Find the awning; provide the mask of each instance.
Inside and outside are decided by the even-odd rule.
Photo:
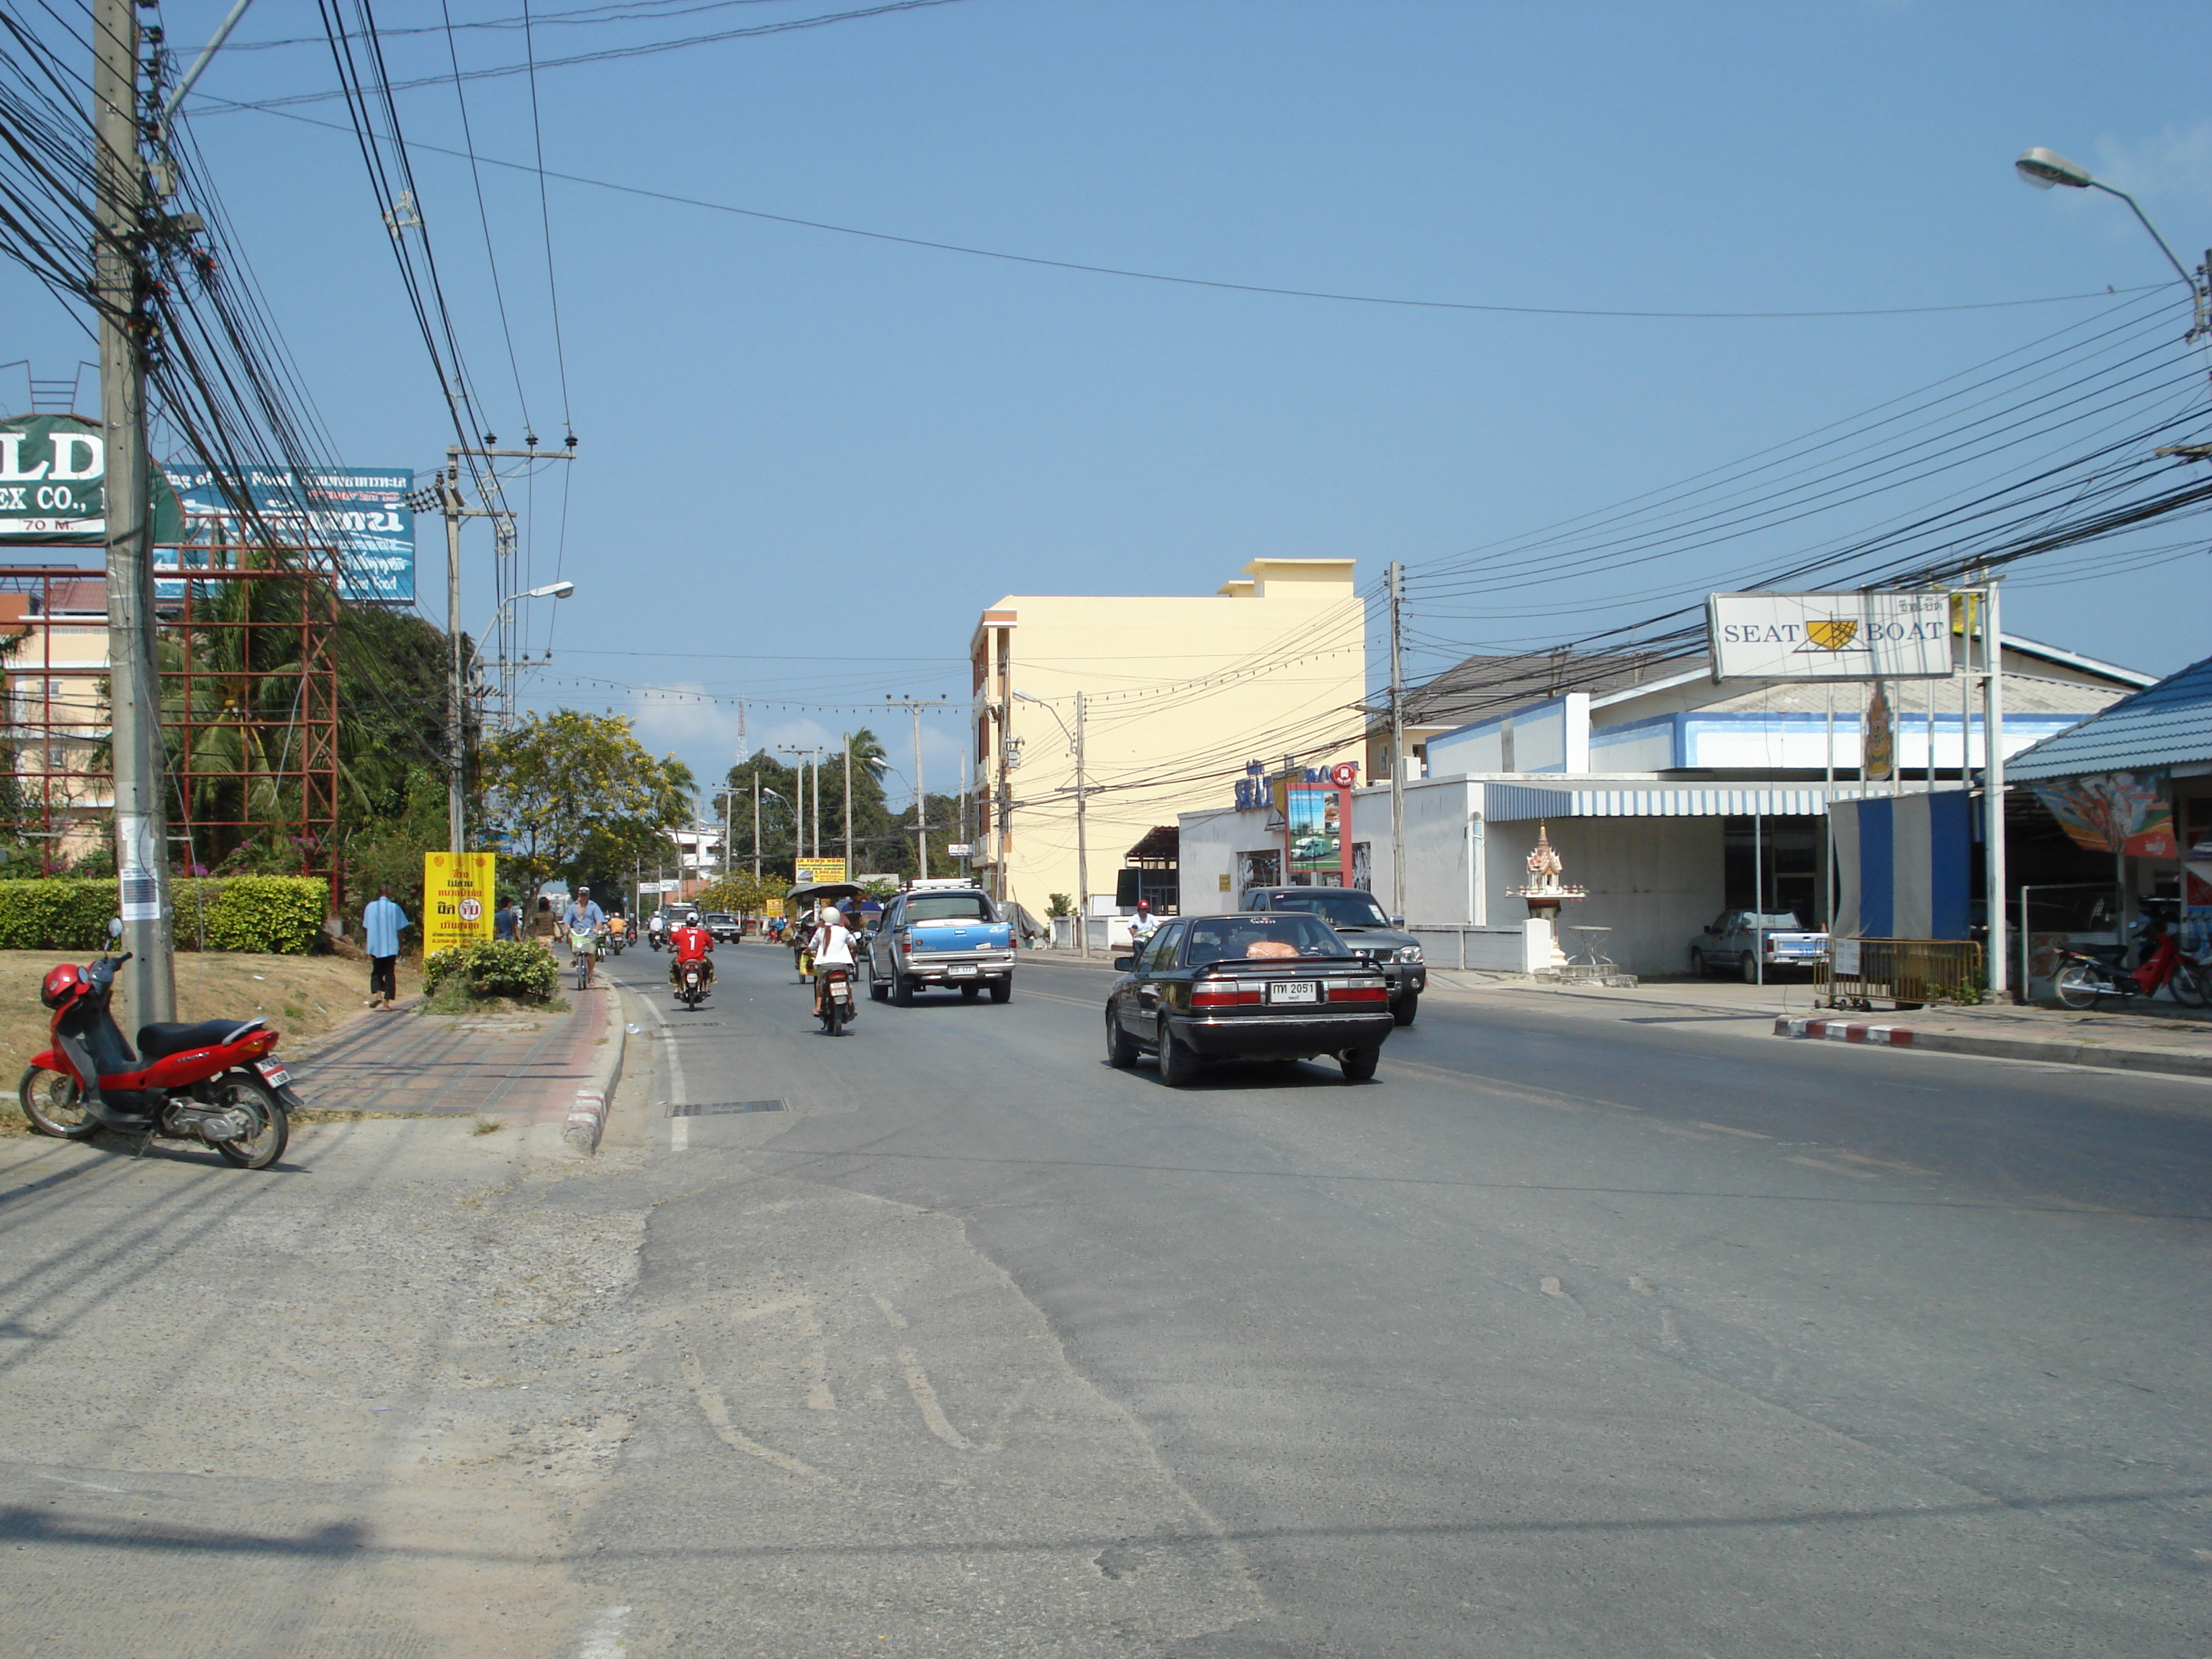
[[[1479,785],[1486,821],[1500,822],[1595,817],[1826,816],[1829,800],[1861,799],[1870,792],[1858,782],[1830,786],[1791,784],[1723,786],[1577,787],[1564,781],[1557,787],[1487,782]]]

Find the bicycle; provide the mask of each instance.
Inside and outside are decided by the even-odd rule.
[[[585,930],[573,930],[571,934],[572,955],[574,966],[574,984],[578,992],[588,988],[592,969],[594,939],[592,933]]]

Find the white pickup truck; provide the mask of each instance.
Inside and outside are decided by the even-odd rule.
[[[1759,965],[1762,954],[1767,969],[1808,968],[1828,959],[1830,939],[1826,933],[1804,929],[1794,912],[1759,913],[1748,910],[1728,910],[1721,914],[1689,947],[1691,972],[1700,976],[1734,970],[1747,983],[1756,983],[1761,976]]]

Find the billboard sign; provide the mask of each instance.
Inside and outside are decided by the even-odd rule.
[[[222,540],[237,542],[254,539],[231,497],[241,494],[279,539],[295,544],[314,544],[333,548],[339,564],[339,593],[347,599],[409,605],[415,598],[415,515],[406,499],[414,488],[412,470],[334,468],[301,474],[281,466],[248,468],[231,479],[231,493],[209,469],[172,466],[167,473],[185,510],[195,517],[218,521]],[[206,552],[188,545],[156,549],[157,570],[188,569],[204,562]],[[156,581],[157,599],[181,599],[182,581]]]
[[[1951,594],[1925,591],[1823,593],[1714,593],[1708,596],[1709,631],[1713,679],[1844,680],[1949,678],[1954,674]]]
[[[795,886],[804,886],[823,883],[842,883],[847,880],[846,860],[842,857],[801,858],[795,860]]]
[[[0,543],[100,544],[106,536],[105,432],[97,422],[73,414],[0,418]],[[155,482],[156,538],[175,538],[182,533],[182,517],[174,492],[157,475]]]
[[[441,950],[465,946],[492,938],[495,909],[495,855],[489,853],[426,853],[424,856],[424,906],[426,912],[423,942],[426,957]]]

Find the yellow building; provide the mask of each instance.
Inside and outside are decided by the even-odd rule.
[[[1043,916],[1053,895],[1079,891],[1075,738],[1080,726],[1085,768],[1085,835],[1092,913],[1111,908],[1125,853],[1158,826],[1175,827],[1178,813],[1230,804],[1249,761],[1278,768],[1290,754],[1304,767],[1360,758],[1366,621],[1350,559],[1261,559],[1208,597],[1006,596],[983,612],[971,641],[975,758],[980,826],[971,864],[993,892]]]

